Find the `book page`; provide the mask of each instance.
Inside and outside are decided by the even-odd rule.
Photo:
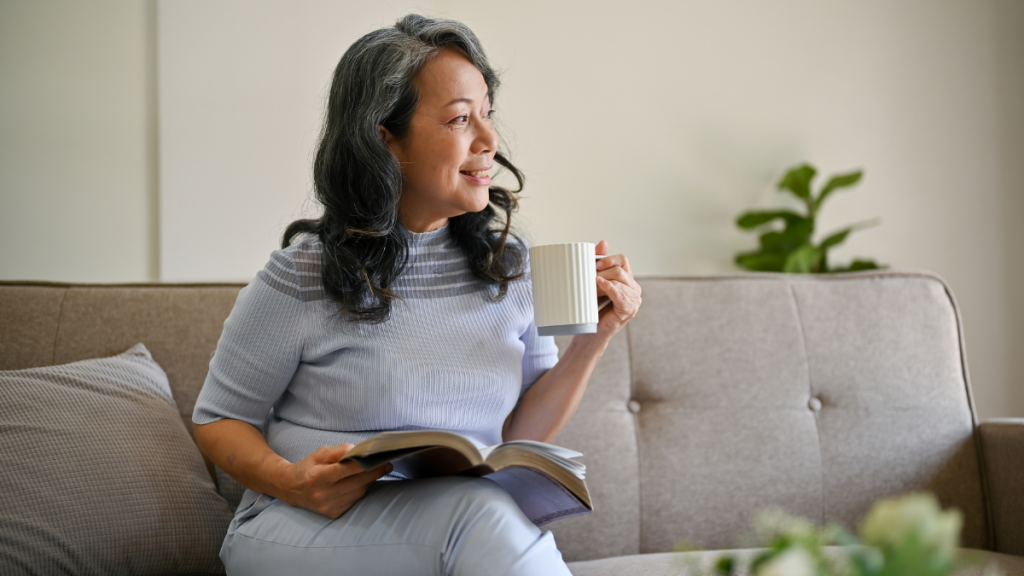
[[[580,452],[557,446],[540,442],[524,440],[517,440],[485,448],[480,451],[486,462],[495,451],[516,450],[527,452],[541,456],[553,462],[581,480],[585,479],[586,465],[568,458],[583,456]]]
[[[561,484],[540,471],[520,466],[511,466],[485,476],[507,491],[526,516],[538,527],[559,519],[578,515],[589,514],[590,510],[585,506]]]

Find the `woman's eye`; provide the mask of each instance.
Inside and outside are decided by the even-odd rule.
[[[468,115],[460,115],[450,121],[450,124],[459,124],[468,122]]]
[[[493,108],[486,113],[485,117],[489,119],[492,118],[496,111]]]

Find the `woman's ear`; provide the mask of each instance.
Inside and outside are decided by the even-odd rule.
[[[392,133],[385,127],[382,125],[378,127],[378,132],[380,137],[388,147],[393,149],[394,145],[396,141]]]

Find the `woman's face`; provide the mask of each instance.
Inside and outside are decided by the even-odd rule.
[[[381,126],[381,135],[400,162],[403,176],[403,187],[399,205],[399,217],[408,230],[415,232],[431,231],[445,225],[448,218],[485,209],[489,200],[488,190],[498,139],[490,118],[491,111],[487,86],[481,73],[461,51],[449,48],[443,50],[420,71],[414,81],[421,97],[405,136],[399,140]]]

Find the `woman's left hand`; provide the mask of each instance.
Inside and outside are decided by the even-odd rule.
[[[597,260],[597,290],[599,298],[606,297],[610,299],[610,303],[599,312],[598,335],[610,338],[635,316],[642,302],[642,289],[633,277],[629,262],[625,255],[618,254],[605,257]],[[595,253],[598,255],[607,255],[609,251],[608,243],[603,240],[596,246]]]

